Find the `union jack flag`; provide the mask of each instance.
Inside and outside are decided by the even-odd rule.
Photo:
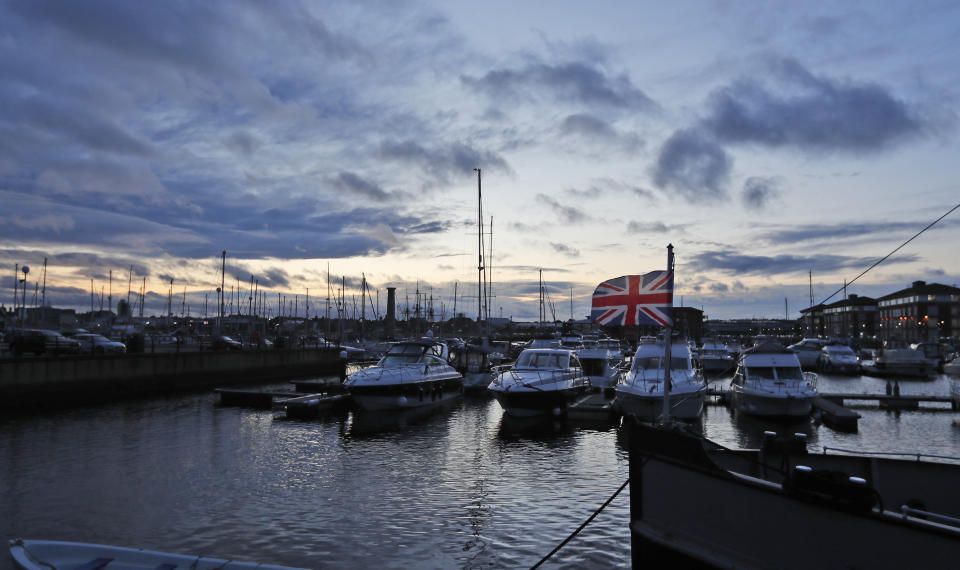
[[[657,325],[667,327],[672,325],[673,273],[669,271],[655,271],[642,275],[633,275],[623,276],[605,281],[596,288],[592,300],[591,320],[601,325]]]

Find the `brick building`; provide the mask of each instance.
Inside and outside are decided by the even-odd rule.
[[[878,299],[879,323],[879,334],[880,339],[899,338],[908,342],[935,341],[942,337],[952,337],[960,333],[960,288],[936,283],[927,284],[923,281],[916,281],[909,287],[882,297]]]

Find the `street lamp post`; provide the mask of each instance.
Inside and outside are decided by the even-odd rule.
[[[25,265],[21,268],[24,277],[20,280],[22,292],[21,309],[21,328],[25,327],[26,318],[26,314],[25,295],[27,275],[31,269]]]

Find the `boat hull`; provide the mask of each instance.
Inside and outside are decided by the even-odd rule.
[[[756,416],[772,418],[797,418],[809,416],[812,410],[813,396],[808,396],[759,393],[743,389],[737,386],[732,386],[730,392],[731,401],[734,408],[740,412]]]
[[[468,372],[463,374],[463,386],[465,391],[472,392],[481,392],[486,390],[495,376],[492,372],[488,371],[484,372]]]
[[[642,420],[655,420],[661,417],[663,413],[663,393],[657,395],[639,394],[626,391],[618,390],[614,402],[615,409],[622,415],[635,417]],[[683,420],[695,420],[703,413],[705,390],[701,389],[693,392],[670,394],[670,414],[672,418]]]
[[[712,463],[699,440],[694,441],[645,426],[629,425],[632,561],[635,568],[664,567],[666,555],[675,553],[713,567],[806,569],[813,568],[954,568],[960,546],[959,529],[876,508],[852,508],[842,497],[814,494],[760,478],[759,471],[733,474]],[[876,464],[876,484],[902,486],[905,491],[921,497],[929,473],[902,461],[899,465]],[[854,463],[834,463],[829,456],[798,456],[795,462],[841,473],[852,473],[869,478],[870,459],[857,458],[864,471],[844,469]],[[933,465],[931,473],[935,484],[946,482],[946,489],[952,488],[951,477],[956,477],[956,466]],[[903,503],[899,492],[885,493],[883,504],[887,509],[898,510]],[[757,466],[756,456],[744,457],[736,465]]]
[[[87,543],[37,540],[14,539],[10,541],[10,552],[15,568],[23,570],[48,570],[52,568],[78,568],[99,559],[110,561],[108,565],[95,567],[124,568],[189,568],[199,570],[251,570],[255,569],[272,570],[298,570],[290,567],[179,554]]]
[[[865,365],[864,370],[871,374],[882,376],[899,376],[919,378],[929,378],[934,376],[935,369],[933,365],[928,363],[904,362],[906,363],[894,362],[885,362],[877,360],[873,365]]]
[[[462,396],[463,390],[463,379],[458,376],[454,378],[435,379],[397,384],[353,386],[348,389],[356,408],[366,411],[403,410],[422,407],[439,405]]]
[[[491,390],[494,396],[506,413],[518,417],[529,417],[541,415],[563,415],[566,411],[567,406],[577,398],[588,390],[587,385],[582,385],[563,389],[549,390],[514,390],[510,389],[504,390],[499,389]]]

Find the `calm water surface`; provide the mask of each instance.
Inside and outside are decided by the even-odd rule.
[[[469,398],[428,415],[336,414],[312,421],[285,420],[280,413],[218,406],[215,394],[200,394],[0,418],[0,516],[4,538],[23,537],[105,543],[316,568],[433,568],[530,567],[565,538],[626,481],[628,469],[623,436],[616,426],[517,421],[505,415],[493,399]],[[702,425],[707,436],[729,446],[755,446],[764,428],[808,432],[810,449],[826,446],[873,450],[904,451],[960,456],[960,428],[952,426],[959,413],[941,409],[894,413],[877,410],[875,404],[862,407],[859,434],[842,434],[811,421],[774,425],[736,415],[721,406],[709,406]],[[577,537],[548,562],[550,568],[629,567],[628,492],[624,491]],[[820,377],[822,392],[884,392],[883,379]],[[949,377],[929,381],[901,381],[901,393],[949,394]],[[11,564],[3,556],[0,569]]]

